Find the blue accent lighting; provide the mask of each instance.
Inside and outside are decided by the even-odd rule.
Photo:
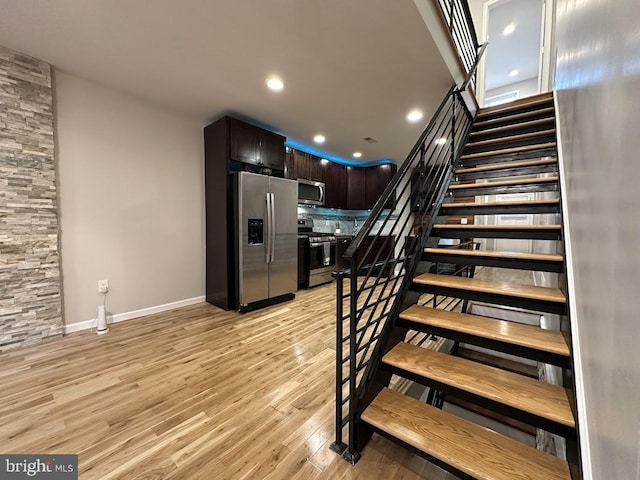
[[[294,140],[288,139],[286,141],[286,145],[290,147],[331,161],[340,164],[348,166],[363,167],[373,166],[387,164],[396,164],[392,159],[385,159],[366,161],[358,161],[350,160],[335,156],[308,146]]]

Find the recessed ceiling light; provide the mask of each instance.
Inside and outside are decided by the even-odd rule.
[[[504,28],[503,33],[504,36],[507,36],[514,32],[516,27],[515,24],[511,23]]]
[[[317,135],[315,135],[313,139],[315,143],[324,143],[326,139],[323,135],[319,134]]]
[[[270,90],[275,91],[282,91],[284,87],[284,85],[283,80],[276,76],[272,76],[268,78],[267,77],[266,84],[267,86]]]
[[[354,158],[360,158],[362,157],[362,153],[360,152],[354,152],[353,155]]]
[[[447,142],[447,138],[443,137],[442,137],[435,140],[435,144],[441,146],[446,144]]]
[[[511,77],[513,77],[518,75],[519,73],[520,72],[516,69],[515,69],[513,70],[509,73],[510,78]]]
[[[414,123],[422,119],[423,117],[423,112],[417,109],[414,109],[408,113],[406,119],[410,122]]]

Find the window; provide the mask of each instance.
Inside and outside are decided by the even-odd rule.
[[[509,102],[515,100],[519,98],[519,90],[509,92],[489,97],[485,101],[485,107],[495,106]]]

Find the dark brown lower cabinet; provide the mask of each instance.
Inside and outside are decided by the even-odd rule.
[[[348,268],[348,262],[343,259],[344,254],[354,237],[352,236],[338,236],[337,238],[336,257],[337,269],[342,270]]]
[[[364,266],[369,264],[378,263],[386,261],[388,257],[393,259],[393,250],[394,236],[380,236],[376,237],[372,236],[368,236],[365,250],[371,247],[369,254],[365,257]],[[372,274],[374,277],[380,274],[381,277],[386,276],[391,276],[392,272],[391,266],[387,266],[373,267]]]
[[[391,276],[393,272],[390,265],[374,267],[369,274],[369,265],[375,263],[380,263],[384,262],[389,258],[394,258],[393,253],[393,244],[395,241],[395,236],[368,236],[364,238],[359,252],[365,252],[370,249],[364,260],[357,260],[360,267],[358,275],[363,276],[368,274],[374,279],[379,275],[383,277]],[[344,253],[351,240],[350,238],[344,247],[342,254],[340,254],[340,237],[338,240],[338,253],[341,258]],[[349,260],[342,260],[342,268],[350,268],[350,264]]]
[[[307,288],[308,286],[309,260],[309,241],[305,238],[298,238],[298,289]]]

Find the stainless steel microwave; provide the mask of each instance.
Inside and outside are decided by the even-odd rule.
[[[321,182],[310,181],[302,179],[298,179],[298,204],[306,204],[323,206],[325,203],[325,184]]]

